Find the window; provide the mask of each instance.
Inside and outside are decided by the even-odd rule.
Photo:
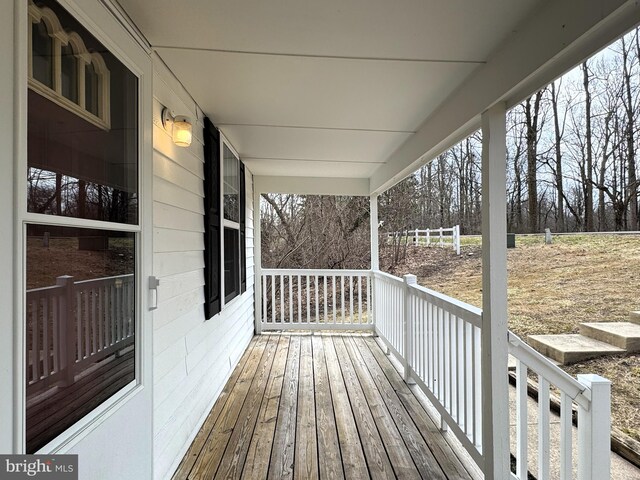
[[[136,381],[136,261],[141,230],[138,215],[138,78],[64,9],[52,0],[41,0],[37,6],[31,3],[29,9],[32,30],[27,114],[27,190],[25,222],[25,326],[26,454],[36,452],[126,386]],[[85,109],[83,89],[86,65],[95,73],[96,103],[92,113]],[[113,128],[102,119],[113,110]],[[113,84],[113,94],[102,90]],[[97,229],[95,220],[102,222]]]
[[[223,303],[227,303],[246,290],[245,215],[245,169],[238,157],[223,138],[221,142],[219,130],[205,117],[204,141],[205,145],[205,318],[210,318],[221,310]]]

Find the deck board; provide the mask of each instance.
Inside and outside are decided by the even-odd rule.
[[[177,470],[173,478],[312,479],[363,479],[378,478],[471,479],[469,473],[455,454],[419,401],[415,397],[373,338],[361,335],[300,334],[270,334],[254,338],[231,377]]]

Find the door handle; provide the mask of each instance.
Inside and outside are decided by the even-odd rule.
[[[153,302],[153,303],[149,308],[150,311],[158,309],[158,287],[161,281],[157,277],[153,276],[149,276],[149,284],[150,296]]]

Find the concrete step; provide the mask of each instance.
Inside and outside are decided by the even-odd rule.
[[[630,352],[640,351],[640,325],[635,323],[627,322],[596,322],[594,323],[581,323],[579,327],[580,334],[604,342],[608,343],[616,347],[624,349]]]
[[[629,315],[629,318],[630,322],[638,324],[640,324],[640,311],[631,311]]]
[[[533,335],[528,337],[530,345],[544,355],[562,364],[568,364],[601,356],[615,354],[624,353],[623,349],[619,348],[598,340],[578,334],[562,334],[558,335]]]

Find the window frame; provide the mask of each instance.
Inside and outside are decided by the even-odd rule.
[[[221,131],[219,131],[220,135],[220,207],[222,224],[220,231],[220,255],[221,275],[220,279],[221,291],[222,310],[236,298],[241,296],[242,291],[243,278],[246,278],[246,272],[243,272],[242,249],[242,240],[245,236],[241,230],[241,226],[244,222],[246,213],[242,207],[241,197],[244,190],[242,183],[241,172],[241,161],[240,156],[234,147],[227,139]],[[238,222],[226,219],[224,215],[224,177],[225,173],[224,158],[224,149],[226,146],[234,156],[238,179]],[[236,288],[227,295],[226,292],[226,282],[225,267],[227,259],[225,255],[225,229],[230,229],[238,232],[237,250],[232,250],[230,255],[237,255],[237,259],[233,258],[237,268],[235,280]]]

